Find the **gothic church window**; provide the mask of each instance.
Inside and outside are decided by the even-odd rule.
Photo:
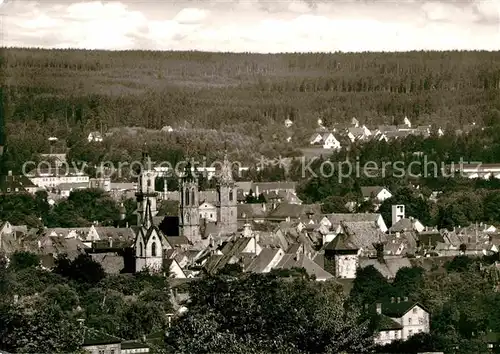
[[[152,257],[156,257],[156,244],[154,241],[151,246],[151,253]]]
[[[192,189],[191,194],[191,199],[192,203],[195,203],[195,193],[194,189]]]
[[[143,246],[141,242],[139,245],[140,247],[139,249],[140,257],[144,256],[143,255]]]
[[[232,203],[233,199],[233,190],[230,190],[229,195],[229,201],[231,201]]]
[[[185,205],[189,205],[189,191],[190,190],[186,189],[185,194]]]

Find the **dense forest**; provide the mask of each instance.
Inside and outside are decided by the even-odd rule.
[[[152,353],[287,353],[291,354],[330,353],[413,353],[421,352],[472,353],[488,352],[483,336],[500,332],[498,283],[499,273],[497,266],[490,266],[496,259],[486,257],[475,259],[459,256],[440,266],[427,264],[426,269],[418,267],[400,269],[392,282],[388,282],[373,266],[358,270],[358,275],[348,296],[336,281],[316,282],[301,269],[261,274],[242,273],[240,268],[227,266],[216,276],[207,276],[177,287],[178,291],[189,293],[188,311],[181,316],[175,315],[169,328],[167,317],[174,312],[170,300],[171,280],[164,277],[145,273],[106,275],[101,266],[89,256],[82,255],[72,260],[61,256],[52,272],[40,268],[38,255],[17,251],[8,263],[0,256],[0,349],[12,352],[35,353],[81,353],[78,347],[81,341],[78,320],[83,319],[86,326],[127,340],[152,339]],[[407,296],[427,309],[431,315],[431,333],[416,334],[404,343],[400,340],[384,347],[373,346],[372,338],[380,323],[365,307],[379,300]]]
[[[166,159],[179,155],[179,151],[195,154],[217,155],[226,143],[236,158],[249,160],[257,154],[292,156],[300,154],[296,148],[305,145],[319,117],[327,127],[354,117],[369,125],[398,122],[406,115],[416,124],[431,124],[448,130],[471,122],[486,123],[500,110],[500,56],[493,52],[428,52],[343,54],[339,53],[289,54],[244,54],[187,52],[47,50],[10,48],[3,50],[2,64],[4,114],[11,167],[33,158],[33,154],[50,151],[48,136],[56,136],[72,149],[72,158],[94,162],[100,159],[136,159],[145,141],[150,144],[153,159]],[[135,133],[117,132],[97,149],[86,143],[88,133],[95,130],[107,132],[113,127],[144,127]],[[287,117],[296,123],[287,132],[283,123]],[[158,131],[165,125],[173,126],[174,132],[170,134]],[[286,142],[286,134],[294,134],[291,143]]]

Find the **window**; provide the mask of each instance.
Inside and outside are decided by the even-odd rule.
[[[399,332],[397,331],[395,331],[395,337],[394,335],[395,339],[397,339],[399,338]]]
[[[408,324],[411,325],[412,323],[412,318],[409,318],[408,320]]]
[[[415,308],[413,308],[413,312],[415,315],[418,311],[418,310],[415,306]]]
[[[413,333],[413,331],[411,330],[410,331],[409,329],[408,334],[410,337]]]
[[[7,192],[10,192],[12,190],[9,188],[7,188]]]
[[[210,212],[210,218],[214,217],[213,216],[212,212],[211,214]]]
[[[151,181],[149,178],[147,181],[147,186],[148,188],[151,187]]]
[[[111,349],[110,352],[110,354],[115,354],[115,349]]]
[[[151,253],[152,257],[155,257],[156,255],[156,244],[154,241],[151,246]]]
[[[99,350],[99,354],[105,354],[105,350]]]
[[[187,188],[185,191],[185,205],[189,205],[189,191]]]
[[[194,204],[196,199],[195,197],[195,193],[194,189],[192,189],[191,194],[191,203],[192,203]]]
[[[233,201],[233,190],[230,190],[229,195],[229,201]]]
[[[418,329],[418,333],[421,333],[422,331],[422,329]]]
[[[423,318],[419,318],[419,324],[423,324],[424,322]]]
[[[140,244],[140,257],[144,256],[143,255],[143,246],[141,242]]]

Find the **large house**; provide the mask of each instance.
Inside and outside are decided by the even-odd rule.
[[[365,187],[361,187],[361,191],[363,198],[365,201],[371,199],[372,197],[375,201],[380,203],[392,197],[391,193],[387,188],[379,186],[367,186]]]
[[[375,304],[376,310],[376,314],[379,318],[381,327],[379,327],[378,334],[375,338],[376,344],[387,344],[397,339],[406,340],[413,335],[419,333],[430,333],[430,317],[429,313],[425,307],[415,301],[411,301],[406,297],[402,299],[393,297],[388,301],[380,301]]]

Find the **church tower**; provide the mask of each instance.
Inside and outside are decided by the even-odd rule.
[[[138,178],[138,183],[136,196],[137,204],[137,226],[144,225],[146,220],[147,204],[149,203],[150,212],[153,217],[157,215],[157,194],[155,191],[155,180],[157,175],[156,171],[152,167],[151,160],[147,152],[143,152],[141,169]]]
[[[200,229],[199,202],[198,181],[195,175],[194,171],[192,171],[191,165],[188,161],[183,176],[180,177],[179,185],[180,201],[179,207],[180,207],[179,213],[180,221],[179,219],[180,235],[187,237],[193,244],[201,240]]]
[[[227,234],[236,233],[237,231],[237,191],[233,177],[231,164],[227,157],[227,151],[224,156],[224,159],[217,183],[217,223],[223,233]]]

